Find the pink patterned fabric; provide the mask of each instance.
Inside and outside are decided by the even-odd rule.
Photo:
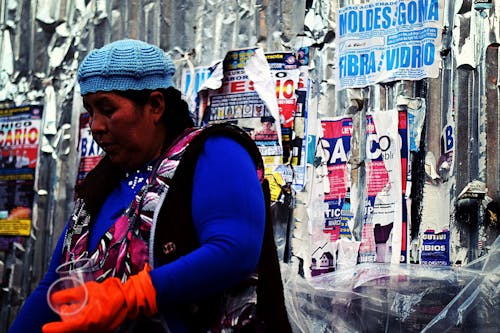
[[[96,250],[92,253],[88,253],[87,248],[89,233],[90,216],[86,209],[83,200],[77,200],[64,242],[62,260],[67,261],[88,256],[92,261],[95,281],[101,281],[108,277],[117,277],[124,281],[131,275],[138,273],[149,260],[149,245],[154,219],[155,210],[158,206],[161,197],[168,192],[170,182],[185,151],[192,140],[200,133],[201,129],[194,130],[190,129],[179,140],[174,143],[164,155],[144,185],[124,213],[116,221],[102,237]]]

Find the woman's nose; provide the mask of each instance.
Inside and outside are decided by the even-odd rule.
[[[104,117],[98,114],[99,113],[94,113],[90,119],[90,126],[92,133],[101,133],[105,131],[106,127],[105,121]]]

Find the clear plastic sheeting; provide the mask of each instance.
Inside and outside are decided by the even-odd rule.
[[[500,236],[493,245],[489,254],[462,267],[436,267],[421,265],[361,264],[351,269],[341,270],[313,278],[309,281],[287,271],[291,266],[282,266],[284,279],[285,295],[290,318],[295,332],[312,332],[316,333],[331,332],[497,332],[500,325],[498,310],[500,306]]]

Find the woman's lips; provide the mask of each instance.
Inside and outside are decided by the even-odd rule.
[[[99,142],[99,145],[105,152],[109,152],[114,149],[113,148],[114,144],[105,142],[101,142],[100,144]]]

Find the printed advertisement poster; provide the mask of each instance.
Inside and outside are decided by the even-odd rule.
[[[291,158],[294,121],[297,108],[297,92],[299,81],[300,72],[296,55],[290,52],[277,52],[275,53],[266,53],[265,55],[270,68],[271,74],[274,78],[276,85],[276,95],[279,111],[280,119],[279,123],[281,127],[283,154],[283,163],[287,164]]]
[[[401,140],[399,132],[399,118],[397,109],[378,111],[373,113],[373,118],[377,135],[379,151],[382,158],[390,180],[376,196],[373,209],[373,217],[375,241],[379,250],[379,244],[387,246],[389,241],[386,237],[390,237],[391,251],[377,251],[377,262],[385,262],[400,263],[400,258],[402,235],[402,205],[403,177],[401,169]],[[383,232],[376,227],[378,226],[382,227],[392,225],[391,233]],[[382,252],[387,255],[381,256],[379,252]],[[387,258],[390,254],[391,258]]]
[[[196,125],[200,123],[199,114],[196,112],[198,100],[198,93],[201,88],[206,80],[210,77],[212,71],[212,67],[206,66],[190,67],[185,68],[182,72],[181,83],[181,88],[180,90],[187,102],[190,110],[193,114],[193,119]]]
[[[309,52],[307,48],[301,49],[301,52],[274,52],[265,54],[259,49],[251,49],[229,50],[222,63],[211,68],[209,73],[200,69],[199,75],[195,75],[199,87],[196,113],[200,115],[201,124],[224,122],[232,123],[247,131],[258,147],[263,157],[266,177],[270,180],[272,200],[275,201],[280,194],[282,186],[291,185],[297,190],[302,190],[305,183],[306,159],[306,121],[309,86],[309,79],[307,70],[309,62]],[[187,85],[192,80],[191,75],[182,79],[186,84],[185,89],[189,89]]]
[[[398,130],[401,143],[401,147],[400,151],[401,157],[401,176],[402,182],[401,205],[402,209],[401,234],[401,254],[400,263],[409,263],[409,253],[408,253],[410,237],[410,229],[409,216],[407,207],[408,205],[407,201],[410,195],[411,187],[411,171],[409,167],[409,163],[410,141],[408,111],[406,109],[398,111],[399,122],[398,123]]]
[[[449,123],[444,126],[442,131],[441,138],[441,154],[438,163],[438,171],[440,175],[444,179],[448,179],[449,176],[453,174],[454,168],[454,157],[455,143],[454,132],[455,132],[453,124]]]
[[[376,196],[374,206],[373,217],[374,223],[384,225],[392,223],[396,220],[400,220],[400,210],[402,187],[401,171],[400,140],[398,130],[398,113],[395,109],[386,111],[377,111],[372,114],[377,135],[378,147],[373,154],[382,156],[384,164],[389,176],[389,181]]]
[[[220,76],[216,66],[200,91],[198,109],[203,123],[230,122],[244,129],[256,143],[263,157],[266,177],[270,180],[272,201],[279,197],[282,187],[291,185],[297,190],[302,190],[305,183],[306,131],[306,122],[309,82],[307,70],[309,56],[307,48],[300,53],[288,52],[259,53],[260,48],[228,51],[222,65],[219,87],[214,82]],[[259,61],[261,54],[263,62]]]
[[[80,127],[79,150],[80,156],[79,167],[77,177],[77,183],[81,182],[86,176],[98,163],[102,157],[104,152],[97,144],[94,140],[91,131],[89,123],[89,114],[85,112],[80,117]]]
[[[376,251],[375,227],[374,223],[379,223],[381,227],[384,226],[384,231],[380,239],[376,239],[380,244],[384,239],[387,243],[392,228],[386,227],[386,223],[383,225],[374,218],[375,202],[379,193],[386,192],[390,189],[390,183],[389,174],[384,161],[384,157],[389,155],[382,150],[388,149],[387,142],[383,141],[381,149],[373,117],[372,115],[367,115],[366,120],[366,150],[367,166],[366,164],[367,199],[365,203],[365,211],[363,219],[362,236],[359,252],[361,263],[368,262],[374,262],[377,260]]]
[[[348,5],[340,7],[337,12],[336,37],[338,41],[337,56],[337,89],[364,87],[378,83],[399,80],[418,80],[429,77],[434,78],[439,75],[442,26],[444,1],[434,0],[425,1],[411,0],[398,0],[386,1],[378,0],[360,4]]]
[[[308,144],[307,140],[308,136],[308,125],[307,121],[308,117],[308,107],[310,92],[309,63],[309,48],[300,48],[298,52],[299,72],[300,70],[298,85],[296,92],[297,99],[296,108],[294,112],[293,135],[291,145],[291,161],[294,171],[294,177],[292,185],[296,191],[303,191],[306,181],[306,169],[308,148]]]
[[[278,117],[274,117],[257,92],[253,82],[248,76],[247,62],[251,57],[256,56],[256,49],[243,49],[228,52],[223,62],[223,75],[220,88],[213,90],[207,90],[203,96],[206,100],[201,102],[203,123],[229,122],[244,128],[255,141],[263,157],[267,175],[271,175],[275,168],[282,163],[282,147],[279,139],[278,128],[280,126]],[[269,81],[274,85],[270,76]]]
[[[406,194],[408,167],[408,122],[406,110],[395,110],[379,111],[367,116],[367,152],[370,159],[367,175],[367,191],[368,196],[362,242],[361,246],[363,254],[362,258],[368,261],[400,263],[407,261],[408,235],[406,200]],[[372,252],[375,245],[375,258]]]
[[[330,233],[331,241],[339,239],[341,227],[342,215],[342,209],[346,196],[349,185],[349,180],[347,168],[347,162],[349,158],[351,147],[350,148],[353,124],[351,117],[346,117],[329,120],[322,120],[321,123],[323,134],[318,144],[318,149],[322,149],[324,158],[325,156],[328,173],[329,190],[324,195],[324,201],[328,206],[324,215],[325,219],[324,232]]]
[[[450,232],[446,230],[440,232],[436,232],[433,230],[426,230],[422,236],[421,259],[421,264],[426,265],[436,265],[445,266],[450,265],[450,258],[449,254],[450,242]]]
[[[0,145],[1,149],[0,166],[0,235],[15,236],[29,236],[31,229],[32,208],[34,197],[35,171],[39,148],[40,132],[42,117],[42,106],[23,106],[7,109],[0,109]]]

